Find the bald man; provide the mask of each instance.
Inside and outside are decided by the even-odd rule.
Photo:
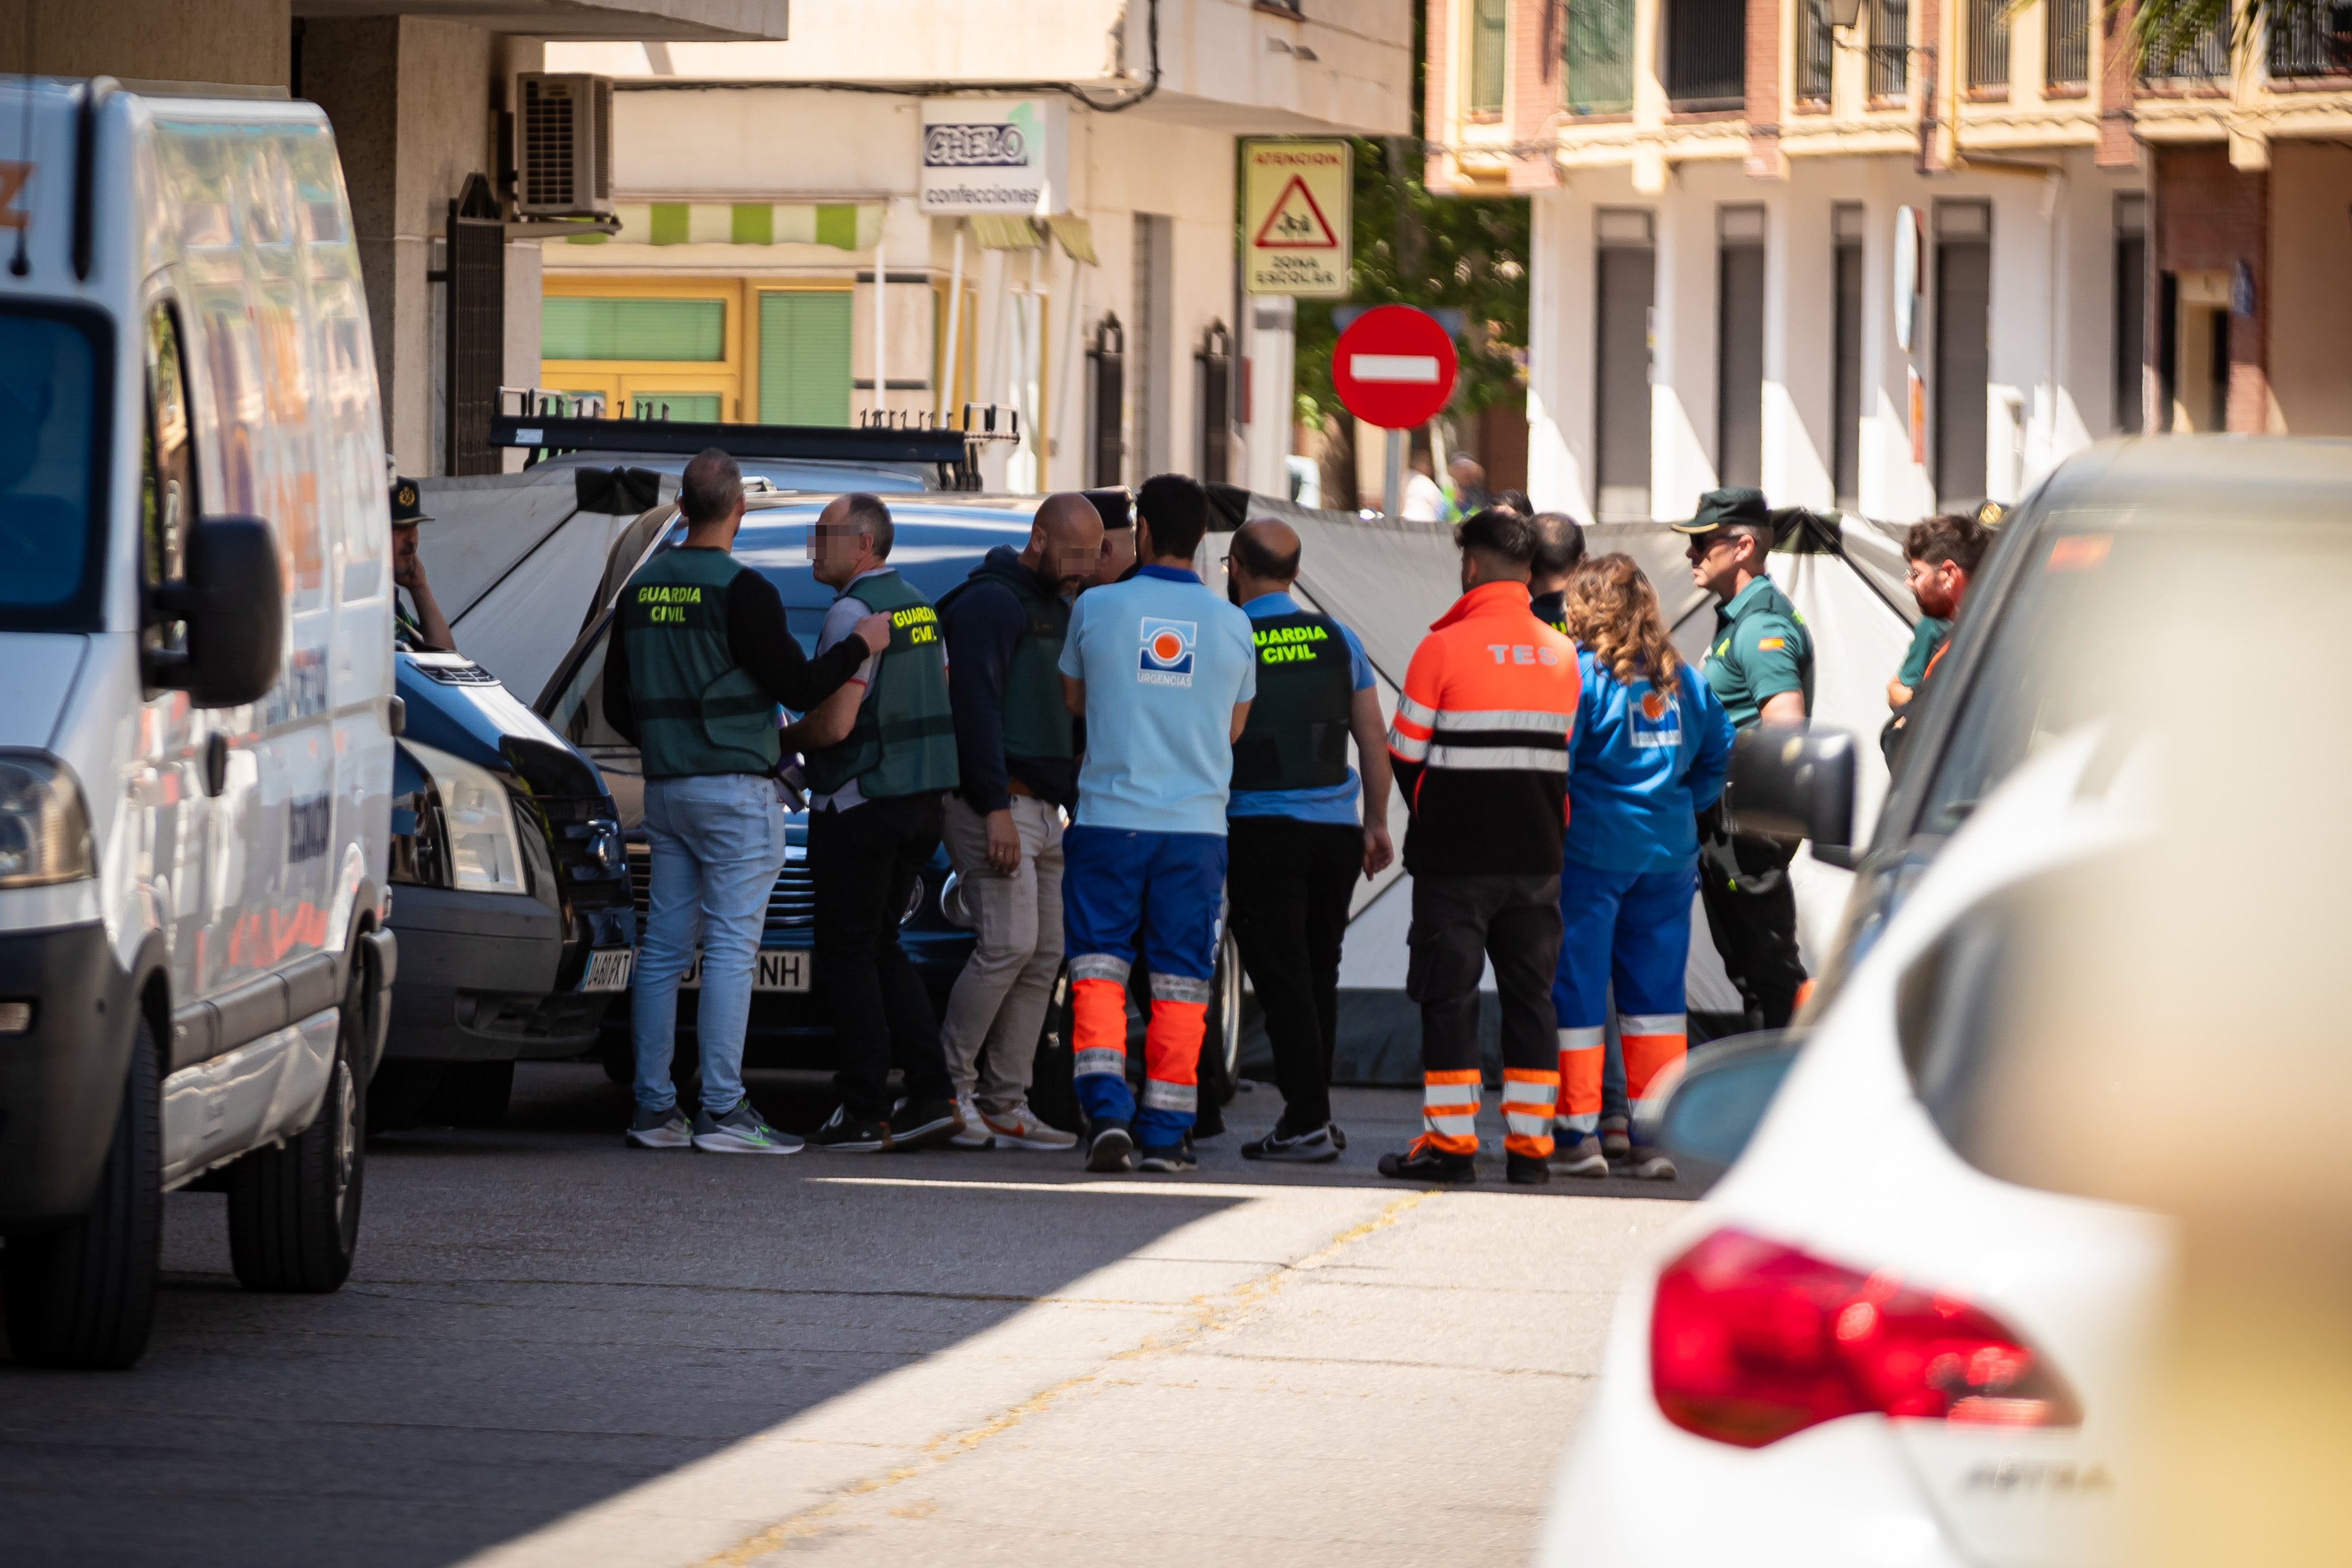
[[[1045,1124],[1027,1104],[1035,1049],[1063,953],[1061,810],[1076,806],[1076,748],[1057,668],[1069,618],[1068,600],[1091,580],[1101,558],[1104,519],[1085,494],[1061,492],[1039,504],[1024,549],[999,545],[939,605],[947,646],[961,784],[947,799],[943,836],[976,925],[977,946],[950,993],[940,1038],[965,1128],[951,1140],[962,1147],[1063,1149],[1075,1146],[1076,1135]]]
[[[1233,788],[1228,805],[1231,925],[1264,1014],[1286,1108],[1275,1130],[1241,1149],[1244,1158],[1301,1163],[1333,1161],[1346,1144],[1330,1113],[1328,1085],[1336,1036],[1337,977],[1354,879],[1376,877],[1394,858],[1387,821],[1391,778],[1383,716],[1371,668],[1356,633],[1330,617],[1304,610],[1289,592],[1300,570],[1301,543],[1294,529],[1276,519],[1257,519],[1236,530],[1227,562],[1229,595],[1252,620],[1258,693],[1234,749]],[[1358,816],[1359,773],[1347,765],[1350,737],[1361,768],[1362,815]]]

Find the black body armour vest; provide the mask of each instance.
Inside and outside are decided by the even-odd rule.
[[[1252,622],[1257,663],[1256,692],[1244,733],[1234,746],[1233,789],[1244,790],[1284,790],[1330,787],[1345,783],[1353,685],[1349,647],[1338,623],[1326,616],[1300,614]]]

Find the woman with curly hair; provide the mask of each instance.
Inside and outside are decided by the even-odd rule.
[[[1673,648],[1653,589],[1630,556],[1612,553],[1580,564],[1564,591],[1565,629],[1579,645],[1582,688],[1570,778],[1570,806],[1560,887],[1563,937],[1554,989],[1560,1047],[1561,1105],[1554,1169],[1571,1176],[1601,1176],[1610,1169],[1599,1134],[1609,985],[1614,981],[1627,1090],[1637,1113],[1662,1073],[1680,1063],[1685,1051],[1685,982],[1698,848],[1694,818],[1719,797],[1735,734],[1729,717],[1706,682]],[[1671,1180],[1675,1167],[1663,1152],[1636,1144],[1630,1146],[1630,1175]]]

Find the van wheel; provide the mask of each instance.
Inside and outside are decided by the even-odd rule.
[[[496,1127],[503,1122],[509,1107],[515,1063],[507,1061],[450,1063],[442,1073],[438,1086],[423,1108],[419,1117],[425,1124],[480,1128]]]
[[[280,1147],[249,1153],[228,1168],[228,1227],[232,1265],[241,1284],[252,1291],[320,1293],[336,1291],[349,1276],[355,1249],[363,1193],[365,1093],[363,1077],[364,967],[354,964],[352,981],[344,999],[326,1095],[311,1124]]]
[[[155,1307],[160,1261],[162,1151],[158,1050],[144,1015],[136,1021],[126,1083],[112,1141],[90,1207],[84,1216],[49,1232],[9,1239],[5,1255],[5,1315],[11,1347],[18,1364],[58,1368],[123,1369],[138,1362],[148,1343]]]

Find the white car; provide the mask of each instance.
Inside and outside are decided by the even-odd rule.
[[[2020,1158],[1991,1105],[2049,1091],[2020,1038],[2016,971],[2032,899],[2113,854],[2152,852],[2159,742],[2116,715],[2118,690],[2158,628],[2183,624],[2168,594],[2197,603],[2199,583],[2341,574],[2352,533],[2352,444],[2175,439],[2103,447],[2063,467],[2015,517],[1979,575],[1868,852],[1814,1020],[1802,1038],[1751,1037],[1696,1052],[1655,1136],[1696,1170],[1730,1169],[1625,1281],[1593,1400],[1571,1440],[1538,1553],[1543,1564],[1918,1564],[2011,1568],[2115,1561],[2127,1514],[2147,1509],[2130,1448],[2162,1386],[2147,1364],[2176,1260],[2169,1220],[2066,1191]],[[1818,732],[1743,737],[1732,783],[1741,821],[1813,837],[1822,858],[1850,864],[1851,741]]]
[[[1566,1565],[1601,1556],[1652,1564],[2075,1564],[2096,1557],[2126,1489],[2119,1447],[2137,1415],[2134,1373],[2170,1255],[2166,1223],[2144,1212],[2007,1182],[1970,1165],[1937,1120],[1966,1119],[1963,1105],[1937,1106],[1933,1075],[1969,1044],[1935,1037],[1968,1030],[1969,947],[2021,886],[2127,842],[2143,831],[2126,768],[2104,792],[2084,788],[2100,749],[2088,731],[2047,749],[1985,803],[1916,889],[1801,1051],[1744,1156],[1624,1285],[1599,1385],[1559,1484],[1539,1561]],[[1709,1073],[1696,1062],[1667,1125],[1706,1118]]]

